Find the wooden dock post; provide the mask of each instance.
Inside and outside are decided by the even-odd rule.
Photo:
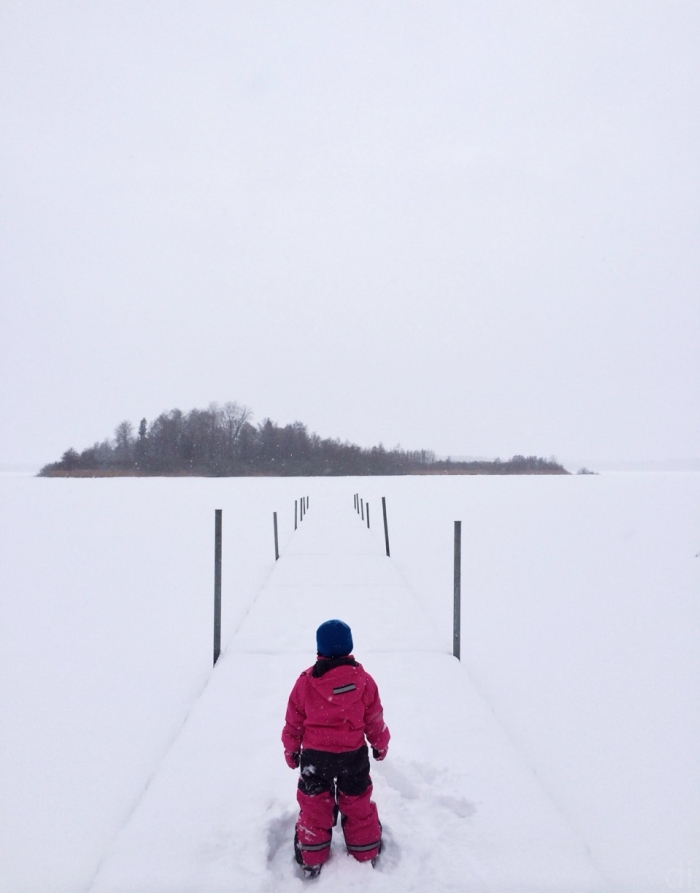
[[[222,510],[218,508],[215,512],[215,563],[214,586],[214,630],[213,653],[213,665],[215,666],[220,655],[221,635],[221,594],[222,572]]]
[[[461,660],[461,521],[454,521],[454,600],[453,623],[453,655],[459,660]]]
[[[386,549],[386,556],[390,558],[390,553],[389,540],[387,518],[386,502],[386,498],[382,497],[383,520],[384,524],[385,543]]]

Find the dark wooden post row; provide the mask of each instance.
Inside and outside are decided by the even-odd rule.
[[[361,497],[360,502],[361,518],[364,522],[364,501]]]
[[[454,521],[454,604],[453,627],[453,655],[459,660],[461,660],[461,521]]]
[[[297,527],[297,515],[298,509],[297,504],[297,500],[295,500],[294,509],[294,528],[296,531]]]
[[[274,541],[275,555],[276,562],[279,558],[278,535],[278,531],[277,512],[273,512]]]
[[[367,527],[369,530],[370,526],[370,508],[369,503],[366,503],[365,506],[366,510],[367,522]]]
[[[221,593],[222,571],[222,510],[215,510],[215,563],[214,586],[214,632],[213,655],[213,665],[215,666],[220,654],[221,636]]]

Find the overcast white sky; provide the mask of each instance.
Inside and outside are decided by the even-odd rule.
[[[440,454],[507,457],[519,453],[582,459],[682,459],[700,456],[700,5],[695,2],[337,2],[333,0],[189,2],[4,2],[0,6],[0,191],[2,373],[0,462],[43,463],[112,435],[116,423],[234,399],[281,423],[301,420],[318,433],[362,443],[432,448]]]

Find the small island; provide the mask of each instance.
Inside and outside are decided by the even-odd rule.
[[[178,476],[338,476],[460,474],[569,474],[555,459],[517,455],[506,461],[496,460],[456,461],[438,458],[429,450],[386,449],[381,445],[367,448],[310,433],[302,422],[296,422],[281,427],[268,418],[254,426],[250,409],[235,402],[213,404],[203,410],[194,409],[186,413],[176,409],[163,413],[150,423],[143,417],[137,429],[127,420],[118,424],[113,439],[107,439],[79,452],[72,448],[66,450],[59,461],[45,465],[38,474],[45,477]]]

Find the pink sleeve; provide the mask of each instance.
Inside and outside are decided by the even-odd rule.
[[[305,718],[304,699],[303,694],[305,686],[303,673],[297,681],[289,697],[285,719],[285,723],[282,733],[282,741],[285,750],[291,753],[300,751],[303,734],[303,726]]]
[[[363,699],[365,704],[365,734],[371,746],[379,750],[386,750],[390,739],[390,732],[384,721],[383,714],[383,709],[376,683],[370,675],[366,674],[367,682]]]

